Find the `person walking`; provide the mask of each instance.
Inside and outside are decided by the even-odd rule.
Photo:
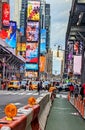
[[[41,88],[40,83],[38,83],[37,88],[38,93],[40,96],[40,92]]]
[[[79,93],[79,89],[78,85],[75,85],[74,90],[74,94],[75,98],[77,98]]]
[[[81,89],[80,90],[80,94],[82,98],[82,101],[85,96],[85,83],[83,83]]]
[[[73,84],[71,83],[69,88],[70,92],[70,96],[73,96],[74,88]]]

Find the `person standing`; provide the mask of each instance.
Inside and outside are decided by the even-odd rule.
[[[40,96],[40,91],[41,87],[39,82],[37,86],[38,95],[39,94]]]
[[[73,96],[74,88],[73,84],[71,83],[69,88],[70,92],[70,96]]]
[[[82,98],[82,101],[85,96],[85,83],[83,83],[81,89],[80,90],[80,94]]]
[[[74,90],[74,94],[76,99],[77,98],[79,93],[79,89],[78,85],[75,85]]]

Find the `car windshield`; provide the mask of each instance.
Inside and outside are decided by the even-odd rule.
[[[21,81],[21,85],[24,84],[26,84],[27,81],[23,80],[25,81]]]
[[[10,85],[19,85],[19,82],[10,82]]]
[[[33,81],[32,84],[38,84],[38,81]]]

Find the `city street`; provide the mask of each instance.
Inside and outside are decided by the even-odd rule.
[[[40,96],[37,91],[33,91],[25,90],[27,91],[22,90],[14,91],[0,90],[0,118],[2,118],[5,114],[4,115],[4,110],[5,106],[9,103],[14,103],[17,107],[18,108],[22,107],[28,104],[28,98],[31,96],[35,96],[33,97],[37,98],[42,95],[44,94],[42,93],[48,93],[45,91],[41,91]]]

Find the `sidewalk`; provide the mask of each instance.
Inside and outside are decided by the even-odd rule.
[[[54,103],[53,101],[53,105],[51,109],[50,113],[48,117],[46,128],[45,130],[85,130],[85,122],[83,118],[82,120],[82,118],[78,112],[71,104],[67,99],[61,97],[59,98],[55,98]]]

